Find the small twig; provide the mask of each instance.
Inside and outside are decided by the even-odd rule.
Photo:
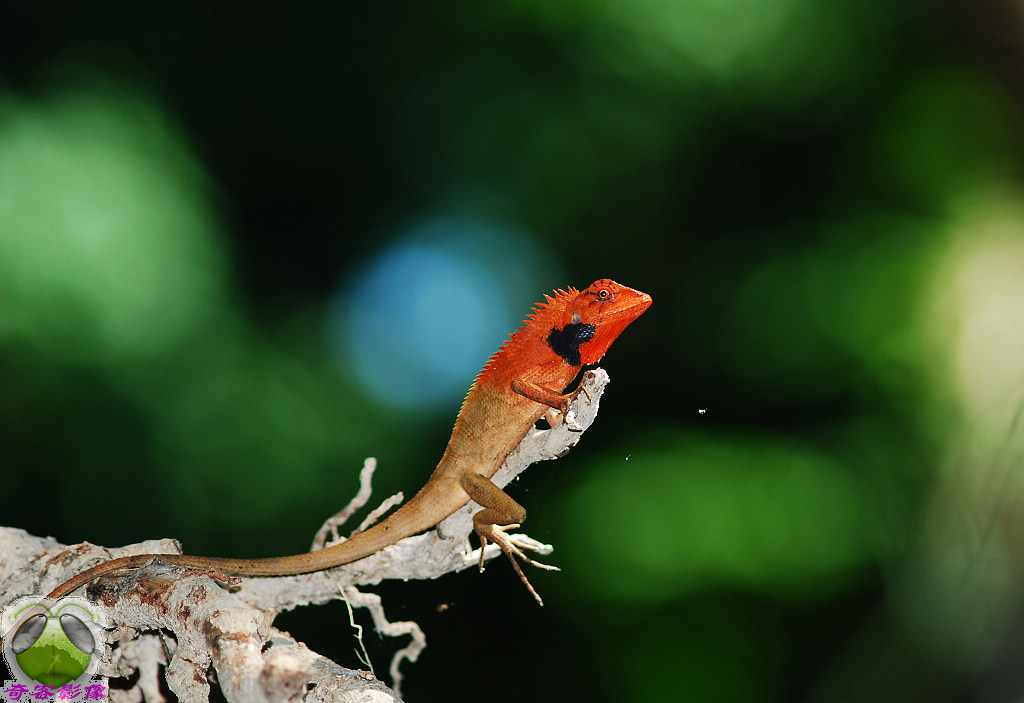
[[[416,622],[408,621],[390,622],[385,615],[380,597],[371,593],[364,593],[353,587],[344,587],[344,593],[346,600],[356,607],[366,608],[372,617],[376,630],[383,635],[393,637],[408,635],[412,638],[408,645],[394,654],[389,669],[393,690],[401,696],[401,685],[404,677],[400,671],[400,664],[404,659],[414,663],[426,646],[425,634]]]
[[[359,648],[356,652],[357,659],[366,666],[374,677],[377,677],[371,660],[365,646],[363,638],[363,630],[362,626],[355,622],[353,606],[351,600],[346,593],[346,589],[339,587],[339,592],[341,593],[346,606],[349,618],[349,623],[355,632]],[[356,591],[353,587],[351,590]]]
[[[367,456],[359,475],[359,488],[356,494],[344,508],[326,520],[317,532],[311,546],[311,551],[316,551],[323,548],[327,541],[327,536],[331,535],[331,542],[339,541],[338,527],[346,522],[352,515],[366,504],[372,494],[372,477],[376,467],[376,458]]]
[[[383,514],[387,512],[393,507],[403,502],[404,496],[403,492],[398,492],[383,501],[379,507],[369,513],[365,520],[360,525],[356,532],[362,532],[375,523]]]

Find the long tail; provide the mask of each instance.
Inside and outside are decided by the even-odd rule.
[[[382,522],[348,540],[317,551],[289,556],[255,559],[222,558],[167,554],[143,554],[119,558],[104,562],[78,574],[54,589],[47,597],[56,600],[102,576],[123,570],[143,567],[156,559],[169,564],[241,576],[279,576],[309,573],[345,564],[370,555],[399,540],[423,531],[434,525],[446,516],[421,511],[417,495]],[[441,509],[446,511],[450,506]]]

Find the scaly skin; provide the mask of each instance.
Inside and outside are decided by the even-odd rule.
[[[602,278],[585,290],[559,290],[535,307],[524,323],[488,361],[465,398],[444,455],[426,484],[410,501],[380,523],[346,541],[313,552],[283,557],[256,559],[213,558],[184,555],[145,554],[107,561],[75,576],[52,591],[48,597],[57,600],[100,576],[124,569],[141,567],[155,560],[216,573],[246,576],[283,576],[318,571],[355,561],[436,525],[473,499],[485,508],[474,515],[474,525],[483,545],[493,541],[509,556],[518,574],[537,601],[542,602],[527,580],[515,557],[542,568],[551,568],[527,558],[503,531],[521,524],[527,512],[520,505],[489,480],[534,424],[552,408],[565,416],[576,392],[565,395],[562,391],[585,365],[596,363],[622,331],[652,304],[651,296]]]

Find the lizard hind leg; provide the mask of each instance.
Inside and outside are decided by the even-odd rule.
[[[520,523],[512,523],[505,525],[498,525],[489,521],[488,514],[493,511],[483,510],[474,515],[474,525],[481,542],[480,571],[483,571],[486,547],[489,541],[495,543],[508,557],[514,569],[527,589],[539,604],[543,606],[543,601],[526,576],[518,560],[521,560],[533,566],[546,570],[559,571],[558,567],[542,563],[528,557],[520,547],[529,548],[526,544],[520,543],[505,533],[506,530],[518,528]]]
[[[481,541],[480,571],[483,571],[486,545],[492,542],[507,555],[520,579],[539,604],[543,605],[542,599],[530,583],[519,563],[518,559],[542,569],[558,571],[557,567],[537,562],[526,555],[521,549],[532,549],[530,543],[518,541],[506,534],[506,530],[518,528],[525,519],[526,515],[525,509],[487,478],[475,473],[469,473],[462,477],[461,484],[472,499],[485,507],[473,515],[474,527]]]

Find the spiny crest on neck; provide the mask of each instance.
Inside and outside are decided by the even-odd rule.
[[[539,334],[542,340],[553,326],[558,325],[567,304],[580,294],[576,288],[570,286],[567,290],[556,289],[553,295],[544,294],[545,301],[535,304],[522,323],[488,360],[474,382],[474,387],[485,381],[487,377],[501,370],[505,359],[519,346],[535,340]]]

